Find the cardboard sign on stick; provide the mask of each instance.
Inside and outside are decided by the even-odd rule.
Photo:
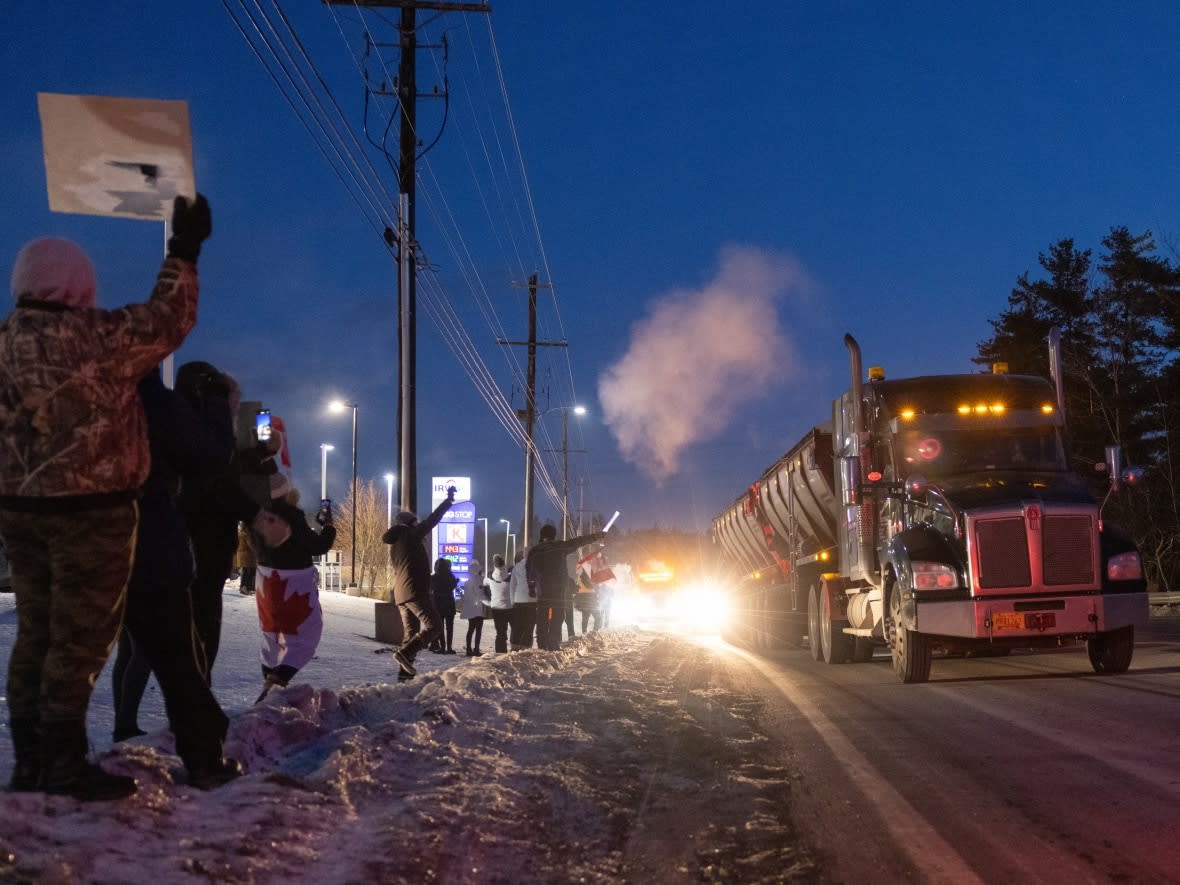
[[[176,195],[195,197],[191,134],[186,101],[175,101],[38,93],[49,204],[52,211],[163,221],[170,217],[172,203]]]

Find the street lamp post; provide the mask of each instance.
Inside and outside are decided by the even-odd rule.
[[[352,505],[351,534],[351,579],[350,586],[356,586],[356,547],[357,543],[356,528],[358,503],[357,498],[357,415],[358,407],[356,403],[337,400],[329,403],[329,409],[334,413],[340,413],[347,409],[351,409],[352,417],[352,478],[351,489]]]
[[[334,450],[333,444],[322,443],[320,446],[321,450],[321,500],[328,497],[327,492],[326,469],[328,452]]]
[[[484,559],[483,564],[486,575],[488,573],[487,569],[489,564],[488,559],[488,518],[477,518],[477,522],[484,522]]]
[[[509,543],[508,541],[510,532],[509,531],[511,522],[507,519],[502,518],[498,521],[506,525],[506,529],[505,548],[504,553],[505,563],[507,567],[510,567],[513,561],[509,556],[508,552],[509,548]]]
[[[385,473],[384,477],[387,487],[387,527],[392,525],[393,491],[393,485],[396,474],[390,473]]]
[[[509,533],[508,537],[512,540],[512,557],[511,562],[515,562],[516,546],[516,533]]]
[[[568,437],[568,414],[571,409],[575,414],[580,416],[586,413],[585,407],[578,405],[570,407],[561,407],[563,432],[562,441],[563,469],[562,494],[563,500],[562,529],[562,540],[568,539],[569,521],[568,457],[569,452]]]

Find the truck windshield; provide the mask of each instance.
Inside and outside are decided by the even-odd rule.
[[[1038,428],[970,429],[932,432],[916,429],[902,431],[895,436],[895,452],[900,474],[921,473],[931,477],[948,476],[979,471],[1065,471],[1067,467],[1059,435],[1055,427]]]

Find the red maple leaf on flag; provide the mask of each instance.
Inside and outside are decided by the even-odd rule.
[[[285,599],[287,581],[274,571],[264,577],[262,589],[255,594],[262,632],[297,634],[299,627],[313,611],[307,595],[296,593]]]

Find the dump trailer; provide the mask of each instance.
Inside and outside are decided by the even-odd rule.
[[[951,655],[1004,655],[1015,649],[1055,648],[1084,642],[1095,672],[1123,673],[1132,661],[1135,628],[1149,617],[1141,557],[1131,540],[1104,519],[1091,481],[1070,470],[1065,448],[1059,341],[1055,332],[1049,338],[1054,380],[996,372],[887,380],[876,367],[863,377],[859,345],[847,334],[852,386],[832,403],[831,419],[815,426],[713,520],[714,539],[744,577],[736,588],[729,639],[757,648],[808,645],[814,658],[830,664],[871,660],[877,648],[888,648],[897,677],[908,683],[927,681],[936,650]],[[1104,476],[1112,494],[1141,481],[1141,470],[1123,470],[1117,446],[1107,447]]]

